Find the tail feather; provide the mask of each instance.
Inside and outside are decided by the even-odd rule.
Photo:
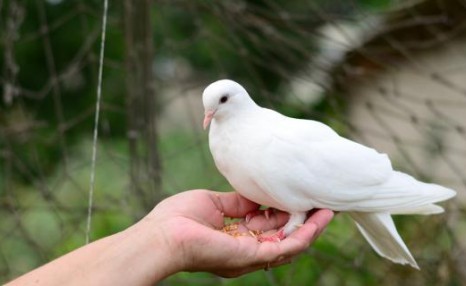
[[[380,255],[396,263],[403,264],[408,264],[419,270],[418,265],[400,236],[397,231],[391,216],[393,214],[422,214],[424,215],[442,213],[445,209],[435,203],[452,198],[456,195],[455,191],[436,184],[423,183],[406,174],[400,172],[394,171],[393,175],[384,184],[376,186],[372,197],[365,201],[358,202],[358,206],[354,207],[349,213],[356,223],[359,230],[375,251]]]
[[[393,176],[383,184],[375,186],[371,189],[372,195],[367,200],[363,200],[347,206],[347,210],[352,210],[364,212],[387,212],[393,214],[431,214],[444,212],[440,206],[435,205],[435,203],[447,200],[455,196],[456,192],[448,188],[434,184],[421,182],[406,174],[400,172],[394,171]]]
[[[392,209],[390,210],[390,214],[395,215],[403,215],[412,214],[427,215],[443,213],[444,209],[440,206],[435,204],[428,204],[426,205],[419,206],[415,207],[403,208]]]
[[[418,265],[397,231],[393,221],[389,213],[373,213],[353,212],[349,212],[350,216],[354,219],[359,230],[376,252],[380,255],[396,263],[403,264],[408,264],[419,270],[419,266]]]

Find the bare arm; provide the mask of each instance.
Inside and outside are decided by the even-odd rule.
[[[125,230],[82,247],[18,278],[6,285],[151,285],[179,271],[207,271],[226,277],[234,277],[263,268],[268,264],[272,267],[289,262],[292,257],[305,250],[324,228],[333,216],[331,211],[321,210],[314,213],[302,227],[280,243],[258,243],[255,238],[248,236],[233,237],[218,230],[223,227],[224,216],[233,217],[243,217],[247,212],[257,209],[257,205],[241,197],[235,193],[219,193],[203,190],[196,190],[178,194],[163,201],[150,213],[139,222]],[[286,223],[287,215],[283,213],[276,213],[269,220],[262,216],[254,217],[247,225],[244,221],[241,226],[245,229],[257,229],[273,231]]]
[[[144,220],[123,231],[99,240],[80,248],[18,278],[7,285],[151,285],[154,281],[158,281],[177,271],[175,258],[164,245],[159,235],[151,235],[152,228]]]

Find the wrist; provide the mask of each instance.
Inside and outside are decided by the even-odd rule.
[[[158,222],[153,218],[148,216],[123,232],[121,233],[131,241],[132,241],[137,249],[135,253],[139,260],[134,262],[141,267],[143,272],[143,276],[148,277],[148,281],[152,284],[165,278],[183,269],[182,262],[179,250],[174,244],[170,237],[170,234],[163,229],[162,224]]]

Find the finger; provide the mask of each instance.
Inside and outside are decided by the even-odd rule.
[[[244,219],[243,220],[230,223],[222,227],[222,231],[229,234],[233,236],[251,236],[257,239],[257,235],[271,235],[276,232],[282,227],[284,226],[289,219],[289,214],[284,212],[276,211],[267,218],[263,215],[258,215],[254,217],[248,222]]]
[[[210,192],[210,197],[212,201],[215,205],[225,216],[235,218],[241,218],[245,216],[249,212],[256,210],[261,206],[241,196],[235,192],[221,193],[223,192]]]
[[[292,258],[287,258],[283,256],[281,256],[275,261],[271,262],[265,265],[268,266],[270,267],[268,268],[273,268],[284,265],[289,264],[291,264],[292,260]]]
[[[329,210],[325,209],[319,209],[310,216],[306,221],[304,225],[299,228],[288,237],[296,240],[310,243],[320,234],[330,221],[333,217],[333,212]]]
[[[274,211],[268,218],[264,215],[260,215],[253,217],[247,224],[244,220],[242,223],[249,229],[254,230],[267,231],[279,228],[286,224],[289,219],[289,214],[284,212],[278,211]]]
[[[307,218],[311,217],[314,214],[320,210],[321,210],[323,209],[315,208],[311,210],[307,213]],[[340,213],[339,211],[332,211],[334,215],[334,216]]]
[[[250,272],[259,270],[263,270],[267,271],[273,268],[275,268],[284,265],[289,264],[292,262],[292,258],[287,258],[283,256],[279,256],[275,261],[271,261],[263,263],[264,262],[254,264],[253,266],[247,268],[249,273]]]
[[[333,212],[329,210],[324,209],[316,212],[305,222],[306,223],[285,239],[279,243],[264,243],[260,244],[257,253],[258,260],[267,262],[276,260],[280,256],[291,257],[305,250],[310,244],[323,230],[333,216]]]
[[[308,218],[304,225],[299,228],[288,237],[282,241],[283,245],[283,250],[286,255],[290,256],[295,255],[303,251],[314,241],[327,225],[333,217],[333,212],[326,209],[322,209],[317,211]]]
[[[275,268],[284,265],[291,264],[292,260],[292,258],[281,258],[279,260],[267,263],[257,263],[251,266],[229,269],[217,269],[213,272],[220,276],[227,278],[231,278],[240,276],[249,273],[256,271],[264,270],[267,271],[273,268]]]
[[[331,220],[335,214],[333,211],[326,209],[320,209],[314,213],[306,220],[305,224],[311,223],[315,223],[317,226],[317,235],[319,235],[325,228]]]

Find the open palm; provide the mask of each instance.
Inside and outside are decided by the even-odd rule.
[[[289,263],[292,257],[305,250],[317,237],[332,218],[333,212],[326,210],[318,210],[309,217],[303,226],[281,242],[273,242],[259,243],[256,238],[248,234],[250,230],[265,232],[274,232],[285,224],[289,218],[287,213],[276,211],[268,219],[263,215],[256,216],[247,223],[242,219],[238,225],[238,232],[247,235],[233,236],[220,231],[224,226],[225,217],[238,218],[244,218],[247,213],[257,210],[259,206],[234,192],[226,193],[215,192],[206,190],[196,190],[180,193],[163,201],[146,217],[156,221],[169,244],[178,254],[182,269],[186,271],[208,271],[224,277],[233,277],[257,270]]]

